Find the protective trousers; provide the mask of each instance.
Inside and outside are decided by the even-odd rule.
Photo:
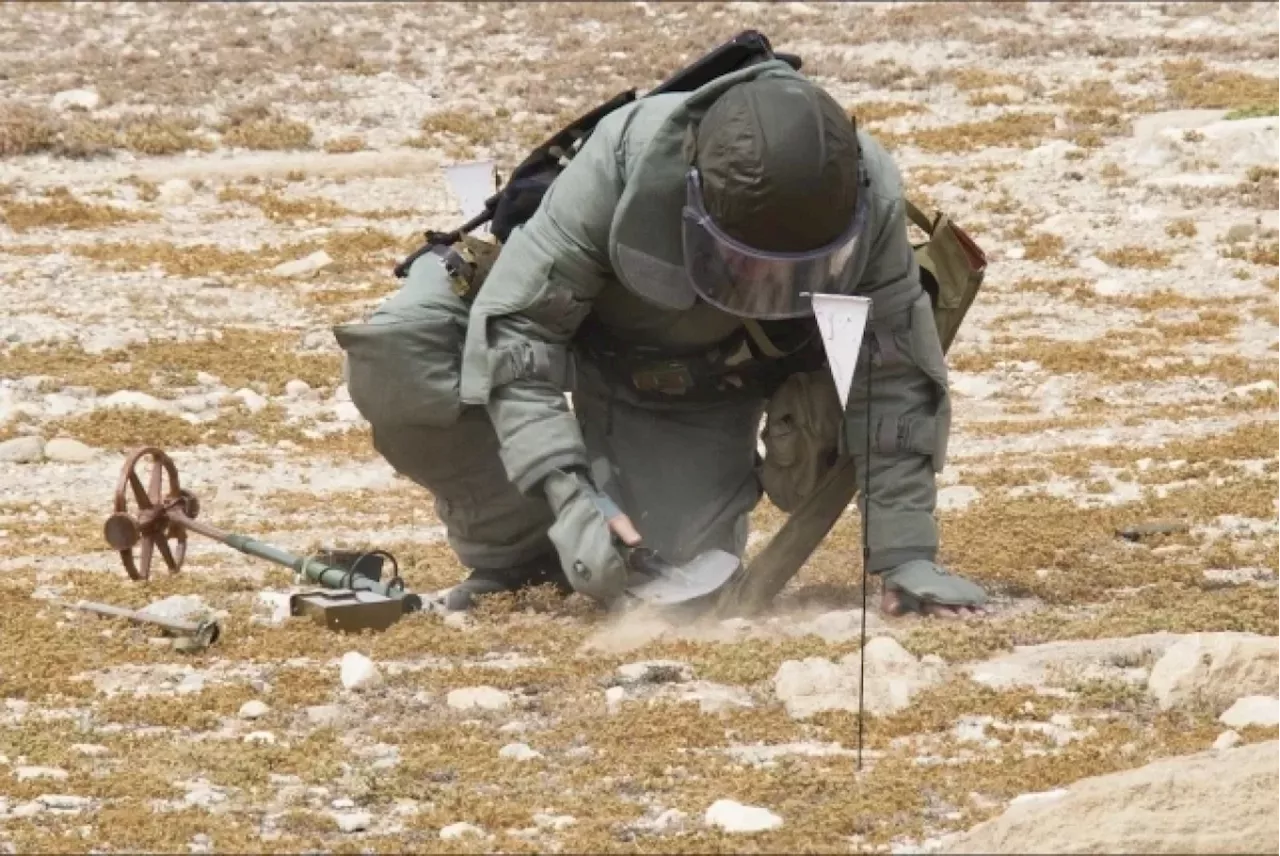
[[[539,490],[524,496],[510,481],[498,454],[499,442],[485,408],[458,404],[459,355],[469,316],[467,304],[452,292],[444,269],[429,255],[415,262],[402,289],[382,304],[367,324],[349,325],[334,330],[347,355],[347,380],[353,402],[371,425],[375,448],[393,468],[434,495],[437,514],[460,561],[469,568],[504,568],[553,552],[545,533],[552,522],[549,504]],[[755,469],[758,431],[764,402],[747,400],[706,405],[653,405],[609,384],[590,364],[578,364],[571,400],[590,458],[593,481],[630,516],[648,545],[676,562],[714,547],[741,555],[745,549],[749,514],[761,495]]]
[[[870,410],[870,518],[867,530],[870,557],[867,570],[876,574],[913,559],[936,561],[939,533],[934,513],[936,505],[936,475],[945,463],[951,412],[946,365],[928,293],[923,293],[907,308],[885,314],[871,321],[854,376],[845,423],[848,450],[854,456],[858,482],[858,508],[865,524],[869,507],[864,491],[867,476],[868,406]]]

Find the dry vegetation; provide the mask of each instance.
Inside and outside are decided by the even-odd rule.
[[[184,572],[129,584],[101,535],[121,452],[146,443],[170,449],[211,522],[307,553],[332,545],[393,551],[411,588],[431,593],[466,573],[440,534],[432,496],[390,472],[339,390],[343,367],[329,327],[362,316],[400,285],[388,272],[425,230],[458,224],[438,164],[485,155],[505,172],[563,121],[628,87],[648,88],[728,34],[752,25],[789,49],[896,158],[911,199],[954,216],[991,255],[985,288],[950,355],[955,413],[947,481],[975,496],[939,513],[945,564],[989,587],[995,611],[982,622],[891,621],[906,648],[956,664],[1041,642],[1171,631],[1277,632],[1276,230],[1277,167],[1200,155],[1215,139],[1200,127],[1174,131],[1174,159],[1160,167],[1136,157],[1135,123],[1162,109],[1213,108],[1236,120],[1276,115],[1276,22],[1248,4],[756,4],[459,4],[32,5],[7,10],[5,99],[0,104],[0,439],[72,437],[98,450],[91,463],[0,463],[0,679],[1,851],[436,852],[828,852],[904,848],[995,815],[1013,796],[1207,747],[1222,730],[1208,713],[1157,711],[1138,685],[1075,683],[1058,695],[992,690],[955,675],[897,715],[868,721],[866,772],[842,755],[744,763],[729,752],[749,745],[853,744],[854,715],[828,712],[803,723],[786,716],[768,682],[783,661],[856,652],[857,639],[781,634],[762,618],[738,642],[716,640],[691,623],[618,652],[621,630],[585,600],[537,592],[489,599],[465,625],[422,613],[374,636],[339,637],[298,618],[273,627],[255,622],[257,591],[287,589],[290,574],[194,536]],[[222,640],[209,652],[185,655],[150,642],[148,630],[67,612],[50,595],[140,607],[168,595],[198,595],[225,612]],[[861,531],[848,513],[775,607],[785,626],[803,626],[814,613],[856,608]],[[705,714],[693,702],[629,700],[610,714],[601,691],[616,666],[643,659],[680,659],[702,680],[735,686],[754,703]],[[999,747],[982,753],[954,738],[958,718],[985,714],[1030,726],[1066,714],[1096,729],[1063,747],[1034,731],[998,732]],[[767,807],[786,818],[782,829],[740,838],[703,827],[701,813],[720,797]],[[354,649],[383,665],[386,684],[365,694],[341,689],[337,659]],[[514,693],[508,712],[455,711],[446,693],[481,684]],[[1130,544],[1115,529],[1159,518],[1189,527]],[[78,814],[23,808],[51,793],[92,799]],[[101,101],[93,110],[53,109],[54,93],[93,88]],[[323,250],[332,263],[293,279],[272,269]],[[642,825],[669,807],[689,814],[681,837]],[[785,517],[765,500],[752,516],[754,532],[775,532]],[[494,838],[440,840],[439,829],[463,820]],[[343,833],[333,813],[369,811],[369,830]],[[574,815],[574,824],[529,834],[538,813]],[[66,778],[18,780],[17,766],[57,766]],[[1227,176],[1218,182],[1158,184],[1180,170]],[[124,390],[153,396],[159,409],[102,400]],[[91,349],[93,337],[112,325],[138,336]],[[523,763],[498,756],[513,741],[542,753]],[[256,698],[270,710],[250,723],[238,711]],[[1275,739],[1275,729],[1244,729],[1245,741]],[[111,677],[149,691],[107,692]]]

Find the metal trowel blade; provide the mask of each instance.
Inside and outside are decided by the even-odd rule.
[[[656,606],[667,606],[682,603],[704,597],[717,591],[727,584],[742,567],[740,559],[732,554],[721,550],[708,550],[683,565],[668,564],[656,575],[633,573],[630,577],[632,583],[626,591],[629,595],[645,603]]]

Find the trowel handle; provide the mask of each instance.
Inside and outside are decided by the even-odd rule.
[[[673,566],[653,549],[649,547],[620,545],[628,570],[637,572],[656,577],[669,574]]]

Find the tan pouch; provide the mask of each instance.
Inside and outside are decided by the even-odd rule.
[[[983,284],[987,262],[985,254],[967,233],[944,213],[938,211],[931,222],[916,205],[906,199],[906,210],[911,220],[929,236],[929,240],[914,247],[921,274],[921,283],[930,294],[934,309],[934,317],[944,354],[949,350],[964,318]]]
[[[771,397],[767,407],[767,419],[762,438],[765,449],[765,458],[759,474],[763,489],[774,505],[789,514],[814,490],[838,456],[840,430],[843,423],[841,406],[830,373],[824,369],[820,371],[792,374]]]

